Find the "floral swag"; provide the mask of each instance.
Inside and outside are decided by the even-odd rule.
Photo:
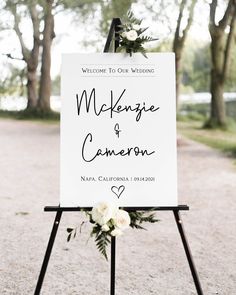
[[[89,220],[92,225],[92,230],[89,237],[94,237],[96,245],[100,253],[108,260],[107,251],[106,252],[107,247],[111,242],[111,237],[117,237],[122,235],[124,231],[130,227],[134,229],[146,229],[143,227],[143,223],[146,222],[154,223],[160,221],[155,218],[155,213],[150,212],[138,211],[128,212],[122,209],[120,209],[116,206],[105,202],[101,202],[91,209],[93,211],[84,211]],[[82,224],[83,225],[85,221],[78,227],[72,228],[67,228],[68,236],[67,241],[69,242],[73,236],[75,239],[78,228],[81,233]]]

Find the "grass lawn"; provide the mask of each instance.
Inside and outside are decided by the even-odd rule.
[[[0,110],[0,118],[4,118],[22,120],[26,120],[37,121],[45,123],[58,123],[60,119],[60,114],[56,112],[52,111],[50,112],[30,111],[27,110],[23,111],[8,111]]]
[[[202,128],[203,124],[201,121],[189,121],[181,122],[181,121],[177,123],[178,132],[188,138],[199,142],[220,150],[224,152],[228,155],[236,159],[236,130],[233,130],[235,129],[225,131],[220,129],[204,129]]]

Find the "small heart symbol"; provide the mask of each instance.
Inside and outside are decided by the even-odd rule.
[[[125,190],[125,186],[123,185],[119,186],[121,187],[112,186],[111,189],[111,190],[118,198],[119,199],[121,195],[124,191]]]

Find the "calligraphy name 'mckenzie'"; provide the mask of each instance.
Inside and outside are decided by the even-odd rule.
[[[148,112],[153,113],[159,110],[160,108],[153,105],[147,107],[144,101],[141,105],[141,103],[137,103],[134,105],[122,105],[122,101],[125,96],[126,88],[119,94],[118,94],[116,100],[113,89],[110,92],[110,103],[108,106],[105,102],[100,106],[97,105],[96,89],[94,87],[88,95],[87,90],[83,90],[83,91],[80,97],[79,94],[76,94],[77,107],[78,117],[82,112],[82,105],[84,104],[86,113],[93,112],[96,116],[100,116],[104,113],[108,113],[112,119],[114,114],[118,114],[124,112],[129,112],[137,114],[135,118],[137,122],[141,119],[143,113],[147,113]]]

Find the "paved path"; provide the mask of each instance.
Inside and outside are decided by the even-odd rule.
[[[7,120],[0,120],[0,270],[0,294],[24,295],[33,293],[53,220],[55,214],[42,212],[43,205],[57,205],[59,192],[59,125]],[[234,295],[236,286],[236,255],[235,251],[236,235],[236,169],[231,160],[216,151],[199,144],[182,139],[178,152],[179,170],[179,204],[189,204],[192,210],[182,214],[188,237],[205,294]],[[187,295],[196,294],[190,273],[171,212],[158,212],[161,223],[154,225],[147,225],[148,231],[138,231],[130,230],[118,240],[117,265],[117,295]],[[66,243],[66,227],[79,224],[82,219],[81,213],[64,214],[42,290],[42,295],[104,295],[109,294],[109,264],[100,257],[92,240],[87,243],[89,227],[71,243]]]

